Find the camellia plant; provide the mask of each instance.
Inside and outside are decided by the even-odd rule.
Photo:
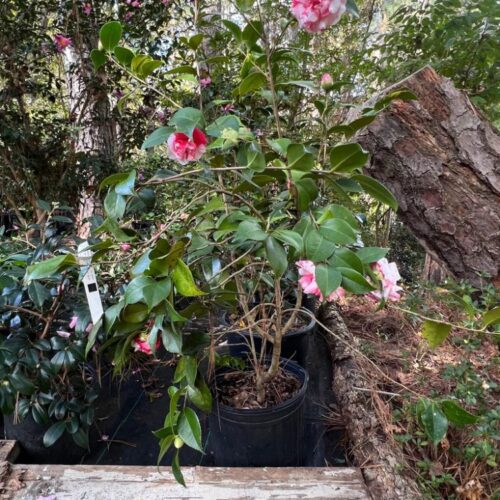
[[[415,97],[404,88],[383,98],[354,121],[340,125],[333,123],[340,105],[336,92],[342,87],[325,74],[312,80],[290,79],[301,71],[296,55],[304,49],[287,41],[286,30],[296,22],[292,16],[278,31],[266,22],[259,4],[249,0],[235,4],[237,23],[224,19],[221,35],[242,66],[230,94],[212,102],[207,92],[217,73],[226,62],[225,57],[199,61],[200,49],[206,36],[201,32],[184,39],[191,52],[189,64],[167,70],[166,75],[196,75],[194,95],[186,91],[187,106],[183,106],[156,86],[153,74],[164,62],[125,46],[121,23],[112,20],[100,30],[100,46],[90,54],[97,71],[110,62],[139,87],[154,88],[161,104],[172,107],[169,124],[154,130],[141,147],[147,151],[153,148],[168,150],[169,166],[148,179],[139,179],[136,171],[116,174],[103,180],[105,219],[93,234],[92,247],[95,264],[119,243],[132,265],[122,280],[125,285],[89,335],[86,352],[93,349],[113,355],[115,371],[120,373],[133,355],[155,355],[161,346],[179,357],[172,385],[169,389],[170,405],[164,427],[156,432],[160,445],[159,462],[172,445],[177,448],[172,465],[177,480],[184,482],[179,467],[179,449],[185,444],[202,452],[201,426],[192,405],[210,412],[213,396],[199,369],[199,360],[210,340],[206,333],[182,334],[189,321],[209,312],[212,325],[220,310],[231,308],[231,330],[247,331],[252,380],[255,385],[254,407],[266,406],[267,389],[281,372],[282,340],[295,326],[298,317],[303,313],[303,293],[330,301],[339,300],[347,293],[366,295],[380,301],[399,299],[398,270],[384,259],[387,249],[365,247],[360,237],[360,220],[350,209],[351,197],[367,194],[396,210],[396,200],[384,186],[361,172],[369,156],[351,137],[372,120],[394,99],[411,99]],[[154,186],[177,185],[180,192],[189,185],[190,199],[152,232],[137,231],[133,224],[154,196]],[[293,0],[291,10],[301,28],[317,34],[337,22],[352,3],[341,0]],[[299,122],[289,104],[300,98],[301,115],[309,117]],[[193,7],[196,20],[205,16],[197,1]],[[213,23],[209,25],[212,35],[221,29]]]

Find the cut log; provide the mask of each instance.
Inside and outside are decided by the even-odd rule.
[[[358,134],[357,138],[361,145],[371,153],[371,160],[366,172],[381,182],[391,190],[399,202],[399,215],[433,259],[440,263],[457,279],[466,279],[477,286],[486,281],[477,274],[486,272],[496,285],[500,285],[500,135],[472,104],[465,93],[456,89],[451,81],[438,75],[432,68],[426,67],[373,98],[369,104],[391,91],[405,87],[414,92],[419,99],[414,101],[395,101],[372,123]]]
[[[356,361],[356,354],[353,349],[357,344],[351,333],[347,328],[334,304],[326,304],[319,310],[319,321],[333,333],[325,332],[325,337],[330,347],[334,371],[332,384],[338,403],[339,412],[346,430],[351,452],[357,466],[361,468],[367,488],[373,499],[396,500],[414,500],[420,497],[417,486],[413,480],[404,474],[406,462],[401,450],[391,437],[385,432],[382,422],[377,418],[373,400],[373,396],[376,390],[371,380],[364,376]]]

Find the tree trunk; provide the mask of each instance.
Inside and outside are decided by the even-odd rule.
[[[90,225],[88,220],[100,206],[99,200],[97,196],[97,187],[96,171],[106,171],[113,162],[116,139],[116,128],[111,112],[111,106],[101,76],[94,71],[89,58],[90,50],[98,45],[97,37],[82,36],[80,32],[74,39],[74,45],[66,49],[64,53],[64,62],[68,92],[68,98],[71,112],[70,117],[77,130],[74,142],[74,150],[77,156],[77,171],[81,176],[83,184],[80,196],[77,219],[78,237],[87,238],[90,230]]]
[[[333,389],[338,402],[338,406],[349,440],[349,448],[355,460],[355,464],[361,468],[367,487],[373,499],[396,500],[413,500],[420,497],[416,483],[405,472],[407,465],[401,449],[387,432],[381,419],[377,417],[374,401],[377,389],[369,373],[363,371],[356,361],[357,356],[353,348],[358,347],[358,343],[346,326],[336,308],[332,302],[321,307],[319,311],[320,320],[334,335],[325,332],[325,337],[330,347],[333,364]]]
[[[441,284],[444,280],[449,274],[446,269],[429,254],[426,254],[425,258],[424,267],[421,275],[421,279],[425,281],[429,281],[435,284]]]
[[[433,259],[444,267],[457,279],[466,279],[477,286],[485,282],[478,273],[487,273],[496,285],[500,283],[500,135],[472,104],[465,93],[456,89],[451,81],[438,75],[432,68],[426,67],[376,96],[373,101],[393,90],[405,87],[417,94],[418,101],[395,101],[371,124],[359,133],[357,139],[371,154],[371,161],[366,172],[381,182],[391,190],[399,202],[399,215]]]

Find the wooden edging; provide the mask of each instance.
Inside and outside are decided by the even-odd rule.
[[[57,500],[118,500],[139,499],[143,500],[194,499],[243,500],[272,499],[312,499],[316,500],[337,499],[369,499],[360,471],[356,468],[319,468],[315,467],[293,468],[235,468],[183,467],[187,488],[180,486],[175,480],[169,468],[162,467],[160,472],[155,466],[108,466],[86,465],[27,465],[4,462],[0,464],[3,475],[1,484],[2,490],[0,499],[27,500],[53,496]]]

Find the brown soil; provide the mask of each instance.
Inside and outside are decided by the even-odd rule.
[[[221,376],[217,377],[217,385],[216,389],[217,397],[220,403],[234,408],[243,409],[265,408],[277,405],[290,399],[300,389],[301,384],[298,378],[284,370],[280,369],[276,376],[265,386],[265,401],[261,404],[257,402],[256,379],[254,371],[234,371],[226,373]]]

